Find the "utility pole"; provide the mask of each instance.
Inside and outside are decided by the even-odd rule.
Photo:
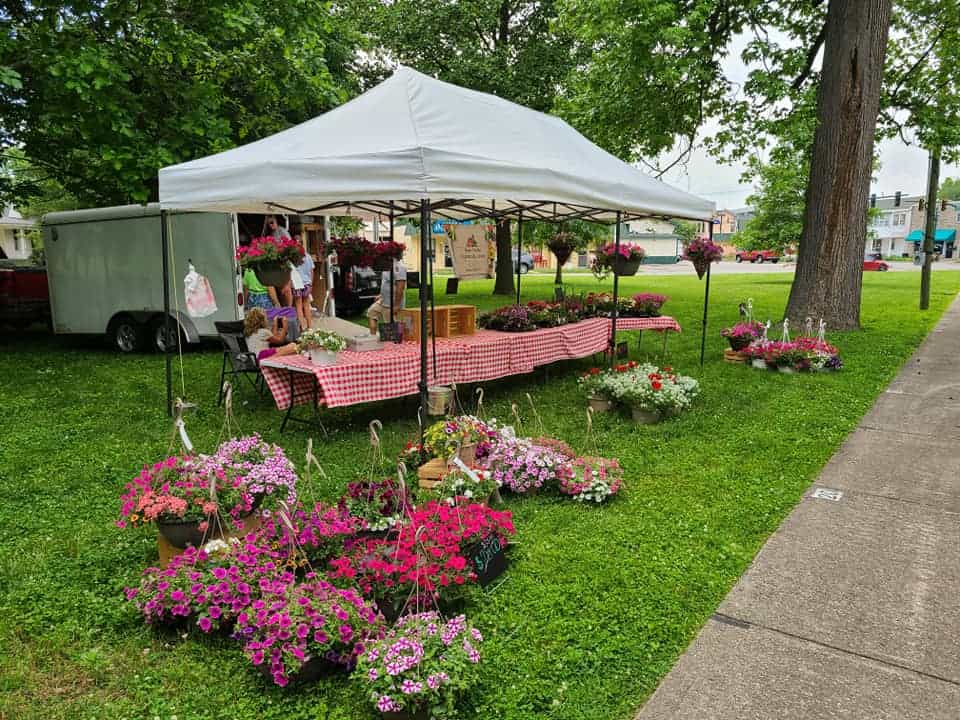
[[[934,240],[937,218],[937,196],[939,184],[940,160],[941,151],[939,147],[935,147],[930,150],[929,159],[927,199],[923,248],[923,262],[921,272],[920,301],[919,308],[924,311],[929,308],[931,278],[931,266],[934,250]]]

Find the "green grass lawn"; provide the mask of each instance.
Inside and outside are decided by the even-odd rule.
[[[597,417],[600,452],[621,458],[629,485],[623,495],[603,507],[588,507],[557,497],[507,498],[518,529],[518,545],[504,583],[474,594],[466,612],[484,632],[483,684],[464,703],[465,718],[627,719],[649,695],[843,439],[936,321],[960,287],[960,273],[936,273],[930,311],[917,311],[919,274],[872,274],[864,277],[863,331],[830,336],[840,346],[846,366],[840,374],[785,376],[724,364],[719,328],[737,320],[737,303],[751,297],[760,317],[781,315],[792,278],[786,275],[714,276],[706,367],[698,368],[703,285],[693,275],[627,279],[625,292],[656,291],[672,297],[663,311],[678,318],[685,332],[669,341],[668,360],[676,369],[701,379],[703,394],[691,412],[655,426],[634,426],[622,416]],[[121,593],[156,556],[155,535],[145,529],[122,531],[114,527],[121,487],[143,464],[165,456],[171,429],[164,412],[163,361],[159,356],[118,357],[97,342],[29,335],[2,339],[3,432],[0,456],[0,718],[376,718],[347,678],[335,677],[306,688],[280,690],[265,682],[228,639],[166,636],[144,627]],[[301,489],[304,496],[331,501],[364,468],[369,420],[383,419],[386,450],[394,454],[415,432],[413,400],[327,412],[330,439],[319,444],[319,456],[330,479]],[[577,393],[576,376],[590,364],[586,360],[553,368],[545,385],[541,376],[520,376],[485,386],[487,414],[507,419],[512,401],[525,406],[527,392],[536,400],[547,432],[584,449],[584,399]],[[210,348],[184,355],[186,397],[200,405],[187,424],[200,451],[214,448],[223,419],[215,404],[221,354]],[[301,468],[307,435],[298,428],[278,436],[279,414],[267,402],[238,403],[237,425],[283,445]],[[463,283],[457,301],[493,307],[504,303],[489,296],[490,281]],[[550,297],[550,277],[524,277],[525,298]],[[655,337],[644,337],[642,352],[631,342],[634,358],[660,350]],[[576,291],[599,287],[591,277],[575,276],[568,287]]]

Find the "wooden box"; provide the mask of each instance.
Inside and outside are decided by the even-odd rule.
[[[746,355],[740,352],[729,349],[724,349],[724,360],[729,363],[736,364],[743,364],[748,362],[748,359]]]
[[[418,468],[418,484],[421,489],[433,489],[441,483],[443,478],[448,472],[447,462],[441,458],[434,458]]]
[[[446,338],[464,335],[473,335],[476,329],[476,307],[471,305],[443,305],[427,311],[427,319],[428,337]],[[404,325],[404,339],[408,341],[420,341],[420,308],[411,308],[400,311],[400,318]]]
[[[474,334],[476,330],[476,306],[468,305],[448,305],[449,310],[448,329],[448,337],[451,337]]]

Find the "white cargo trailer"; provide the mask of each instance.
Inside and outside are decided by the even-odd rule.
[[[159,205],[136,205],[53,213],[43,217],[43,230],[54,331],[59,334],[105,334],[112,347],[128,353],[148,346],[163,352],[167,337],[164,330],[163,266],[160,212]],[[179,328],[183,342],[194,343],[217,335],[213,322],[243,319],[240,279],[235,257],[238,240],[236,216],[224,213],[169,212],[170,288],[171,329]],[[209,280],[217,305],[216,313],[200,319],[188,316],[183,282],[190,263]]]

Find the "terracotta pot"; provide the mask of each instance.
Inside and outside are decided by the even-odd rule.
[[[275,263],[267,263],[258,265],[254,267],[254,272],[261,284],[265,286],[282,287],[288,283],[290,279],[290,269],[289,264]]]
[[[632,407],[632,416],[634,424],[656,424],[660,419],[660,414],[638,407]]]
[[[589,407],[596,413],[608,412],[614,408],[614,403],[609,399],[601,397],[596,397],[590,396],[588,400]]]

